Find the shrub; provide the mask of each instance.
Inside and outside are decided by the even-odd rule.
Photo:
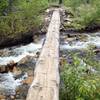
[[[65,0],[65,6],[70,7],[72,11],[73,15],[73,21],[72,26],[76,28],[76,29],[80,29],[95,25],[96,23],[97,25],[100,24],[100,0]]]
[[[6,16],[0,16],[0,34],[4,34],[13,36],[14,35],[18,34],[19,33],[24,33],[32,30],[38,28],[41,23],[41,15],[44,10],[48,5],[48,1],[46,0],[19,0],[15,1],[15,0],[12,2],[12,6],[11,4],[10,9]],[[8,8],[9,10],[9,7]]]
[[[61,80],[60,95],[60,100],[99,100],[100,98],[100,82],[99,84],[100,78],[99,73],[93,73],[90,71],[89,73],[88,67],[89,65],[83,63],[83,61],[78,58],[78,57],[74,55],[73,59],[73,63],[71,64],[66,63],[64,66],[64,68],[61,73]]]
[[[6,0],[0,0],[0,15],[2,15],[4,10],[8,7],[8,1]]]

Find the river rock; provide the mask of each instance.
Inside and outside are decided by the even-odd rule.
[[[0,73],[8,72],[8,68],[4,65],[0,65]]]
[[[31,85],[31,84],[33,80],[33,75],[29,76],[27,76],[29,77],[21,82],[24,84],[26,84]]]
[[[9,55],[9,50],[7,49],[3,49],[1,51],[0,49],[0,54],[1,58],[2,56],[6,56]]]
[[[21,34],[17,33],[11,34],[3,36],[0,36],[0,48],[8,47],[20,44],[24,43],[28,43],[32,41],[32,37],[37,31],[37,29],[33,29],[33,31],[24,33],[19,33]],[[12,37],[12,35],[13,35],[13,36]]]
[[[100,53],[100,48],[98,48],[93,51],[96,53]]]
[[[99,61],[100,61],[100,49],[97,49],[93,50],[96,55],[94,56],[94,60]]]
[[[10,61],[12,62],[8,62],[10,63],[6,65],[0,65],[0,73],[4,73],[13,72],[14,71],[14,67],[18,64],[13,61]]]
[[[2,95],[0,95],[0,100],[5,100],[6,96]]]
[[[26,84],[22,84],[24,85],[18,87],[16,91],[16,100],[25,100],[28,92],[28,90],[30,86]]]
[[[32,56],[27,56],[23,58],[18,62],[17,67],[21,67],[22,69],[22,67],[25,68],[32,68],[34,70],[36,62],[36,59]]]

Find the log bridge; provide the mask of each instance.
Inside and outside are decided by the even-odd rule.
[[[39,58],[36,64],[36,68],[34,74],[34,79],[29,89],[28,94],[26,100],[59,100],[59,83],[60,79],[59,74],[59,35],[60,31],[59,33],[60,25],[60,11],[59,9],[55,9],[53,12],[53,13],[50,24],[49,23],[48,31],[46,36],[46,40],[45,42]]]

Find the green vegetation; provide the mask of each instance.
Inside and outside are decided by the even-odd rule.
[[[69,64],[66,62],[62,65],[63,69],[61,72],[61,81],[60,96],[60,100],[99,100],[100,98],[100,76],[99,74],[100,68],[99,69],[98,71],[98,67],[100,67],[100,63],[100,62],[99,62],[95,60],[94,59],[94,54],[91,49],[90,51],[88,51],[86,55],[83,57],[79,58],[79,56],[75,54],[69,54],[72,58],[72,62],[73,63]]]
[[[41,15],[44,10],[48,5],[48,1],[46,0],[1,0],[0,3],[0,36],[10,36],[12,37],[20,34],[21,33],[25,33],[29,31],[31,31],[37,28],[41,23]]]
[[[70,65],[66,64],[62,73],[61,74],[62,84],[60,92],[61,96],[60,94],[61,100],[92,100],[96,99],[94,100],[99,100],[100,96],[100,85],[99,83],[100,79],[99,75],[91,73],[88,73],[88,69],[87,66],[80,65],[80,61],[76,58],[74,58],[74,65]]]
[[[41,14],[44,10],[44,9],[48,7],[48,2],[51,3],[57,3],[63,2],[66,7],[70,9],[71,13],[73,14],[72,19],[73,22],[72,22],[70,26],[75,28],[78,29],[82,29],[91,26],[95,25],[99,25],[100,23],[100,0],[62,0],[64,1],[60,0],[1,0],[0,3],[0,36],[11,36],[22,33],[26,33],[27,32],[35,29],[41,25]],[[68,26],[67,24],[64,26]]]
[[[73,14],[72,18],[73,22],[72,22],[71,26],[77,29],[83,29],[87,27],[96,25],[100,25],[100,0],[64,0],[64,3],[66,7],[70,9],[71,13]]]
[[[99,53],[96,54],[93,49],[95,47],[92,46],[91,48],[90,46],[86,52],[85,56],[80,58],[83,59],[86,64],[93,67],[95,69],[99,71],[100,71],[100,61],[96,59],[99,59],[96,57],[98,54]]]

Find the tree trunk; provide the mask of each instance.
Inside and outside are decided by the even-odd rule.
[[[59,36],[60,20],[60,16],[59,11],[60,10],[56,9],[55,10],[53,13],[52,17],[48,30],[45,43],[42,50],[41,54],[38,61],[36,65],[36,67],[34,75],[34,79],[30,88],[29,89],[28,93],[27,98],[26,100],[59,100],[59,79],[60,81],[59,76]]]

